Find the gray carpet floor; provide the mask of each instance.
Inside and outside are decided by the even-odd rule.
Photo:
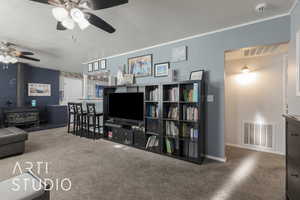
[[[221,163],[208,160],[201,166],[128,147],[123,147],[107,141],[99,140],[95,141],[67,134],[65,127],[38,132],[30,133],[28,142],[26,144],[26,154],[7,158],[0,160],[0,181],[13,176],[13,168],[18,161],[23,168],[27,166],[26,162],[34,162],[41,161],[48,162],[48,174],[43,167],[39,176],[54,179],[70,178],[72,182],[72,190],[66,193],[60,189],[56,191],[51,191],[51,200],[283,200],[285,183],[284,176],[284,157],[271,154],[251,151],[235,148],[227,148],[226,152],[228,159],[228,163]],[[36,164],[33,171],[38,172]]]

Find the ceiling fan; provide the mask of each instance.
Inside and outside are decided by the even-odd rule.
[[[91,24],[109,33],[113,33],[116,31],[115,28],[96,15],[85,11],[88,10],[98,10],[112,7],[128,3],[128,0],[29,0],[31,1],[48,4],[56,7],[52,9],[52,13],[55,19],[58,21],[56,29],[61,31],[69,29],[71,30],[74,29],[76,24],[78,24],[79,28],[82,30],[86,29]]]
[[[16,46],[15,44],[7,42],[0,42],[0,62],[4,63],[5,64],[13,64],[17,63],[19,58],[34,61],[39,62],[40,60],[35,58],[29,57],[35,54],[31,52],[21,51],[20,51],[15,48]]]

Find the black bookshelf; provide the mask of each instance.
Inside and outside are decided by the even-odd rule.
[[[149,85],[139,85],[131,86],[129,91],[126,86],[110,87],[104,88],[104,131],[103,138],[111,141],[138,148],[144,150],[168,156],[174,158],[199,164],[204,160],[205,150],[205,83],[203,79],[198,81],[188,81]],[[144,120],[137,125],[120,124],[111,120],[108,115],[108,94],[116,92],[120,89],[129,92],[144,92]]]

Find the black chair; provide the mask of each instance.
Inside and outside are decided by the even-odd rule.
[[[78,135],[83,136],[84,132],[87,128],[86,126],[87,124],[87,113],[83,111],[82,103],[77,103],[75,104],[76,112],[76,135]]]
[[[75,134],[76,122],[76,112],[75,103],[73,103],[69,102],[68,105],[68,133],[71,133],[70,131],[71,125],[72,123],[73,125],[73,130],[72,132],[74,134]],[[73,118],[73,122],[72,120]]]
[[[96,105],[93,103],[87,103],[87,119],[88,133],[90,133],[90,128],[93,128],[93,138],[96,139],[96,129],[98,129],[98,132],[100,136],[100,128],[104,127],[100,125],[100,117],[103,116],[103,113],[97,113],[96,110]],[[92,118],[92,122],[91,120]]]

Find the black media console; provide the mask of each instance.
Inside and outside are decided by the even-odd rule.
[[[203,161],[205,153],[205,120],[206,116],[205,111],[205,80],[193,81],[176,82],[152,85],[142,85],[124,86],[108,87],[104,88],[103,116],[104,130],[103,139],[109,140],[118,143],[138,148],[144,150],[199,164]],[[109,96],[115,93],[144,93],[144,98],[143,102],[144,118],[139,121],[135,121],[123,119],[117,119],[110,116],[109,107]],[[122,106],[127,106],[120,98],[120,104],[125,104]]]

